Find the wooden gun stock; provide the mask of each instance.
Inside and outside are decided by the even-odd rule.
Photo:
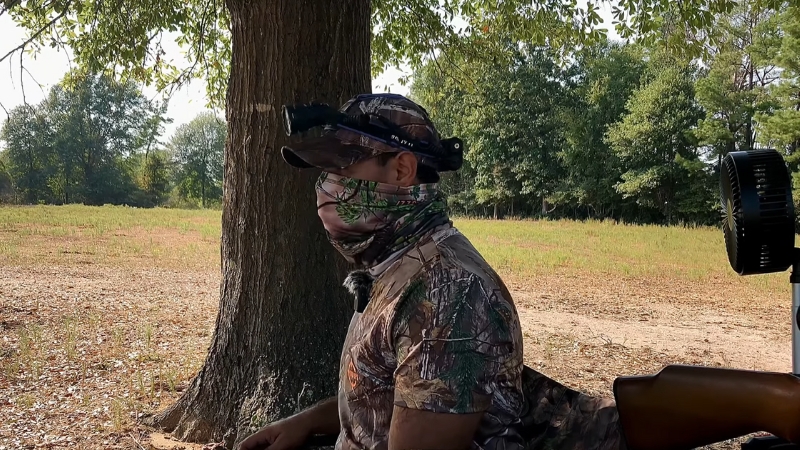
[[[616,379],[613,387],[622,429],[628,450],[668,450],[689,449],[761,431],[765,431],[795,443],[800,442],[800,379],[791,374],[673,365],[666,367],[655,375],[622,377]]]

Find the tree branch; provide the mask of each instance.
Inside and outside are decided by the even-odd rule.
[[[9,61],[9,78],[13,87],[15,88],[13,78],[13,68],[12,63],[10,58]]]
[[[0,108],[2,108],[5,113],[7,117],[7,119],[10,119],[10,114],[9,112],[2,103],[1,101],[0,104]]]
[[[461,51],[465,55],[470,54],[463,47],[462,37],[454,37],[452,33],[447,33],[453,31],[449,24],[443,25],[446,31],[446,36],[438,36],[430,32],[433,28],[431,23],[431,26],[422,28],[425,32],[428,38],[430,47],[428,52],[435,65],[439,69],[443,76],[447,77],[448,75],[439,63],[435,50],[438,41],[439,48],[446,62],[457,71],[461,73],[474,86],[478,83],[461,67],[451,61],[449,51],[455,49],[452,45],[447,45],[444,39],[449,39],[450,44],[454,43],[458,47],[457,51]],[[409,7],[407,11],[416,16],[420,23],[424,24],[427,22],[427,18],[420,14],[416,9]],[[454,76],[449,77],[458,82]]]
[[[0,16],[9,11],[16,6],[21,3],[21,0],[5,0],[3,7],[0,10]]]
[[[23,66],[22,68],[29,76],[38,86],[45,97],[46,97],[46,94],[43,88],[43,85],[40,83],[38,81],[27,68]]]
[[[36,39],[45,31],[57,22],[67,14],[71,2],[64,5],[64,10],[51,20],[47,24],[32,35],[25,41],[21,44],[8,52],[4,56],[0,57],[0,62],[11,56],[16,52],[20,51],[21,52],[31,43]]]
[[[23,57],[24,53],[21,51],[19,52],[20,60],[20,80],[21,88],[23,99],[23,104],[27,105],[27,102],[25,92],[23,74],[23,70],[24,66],[23,61]]]
[[[64,45],[59,32],[58,33],[58,29],[55,29],[54,31],[56,35],[58,44],[61,49],[64,50],[66,56],[68,60],[69,68],[70,72],[74,71],[73,70],[73,64],[68,50],[65,45]]]

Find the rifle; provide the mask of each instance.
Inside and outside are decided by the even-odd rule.
[[[800,378],[791,374],[690,366],[670,365],[653,375],[620,377],[614,381],[613,389],[622,430],[628,450],[670,450],[689,449],[764,430],[790,442],[800,443]]]

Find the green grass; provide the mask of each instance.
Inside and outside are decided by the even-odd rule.
[[[617,225],[611,222],[539,221],[503,221],[457,220],[456,224],[470,239],[484,256],[500,269],[523,275],[533,275],[565,269],[590,273],[606,273],[635,276],[678,276],[689,279],[701,279],[711,275],[720,275],[730,270],[725,252],[722,234],[719,230],[711,228],[690,229],[674,227]]]
[[[137,229],[152,231],[159,229],[176,229],[183,233],[197,232],[205,238],[219,238],[221,212],[217,210],[186,210],[157,208],[153,209],[143,209],[120,206],[100,206],[66,205],[64,206],[34,206],[4,207],[0,208],[0,232],[16,232],[23,236],[38,235],[55,237],[78,236],[100,237],[112,235],[116,232]]]
[[[608,221],[498,221],[461,219],[454,221],[456,225],[497,270],[526,280],[549,274],[568,274],[576,277],[576,283],[583,276],[608,276],[650,280],[721,281],[784,293],[788,288],[788,273],[742,277],[733,272],[727,258],[723,234],[720,229],[711,227],[692,228],[618,224]]]
[[[788,288],[787,273],[747,277],[740,277],[731,270],[727,259],[721,230],[712,227],[696,228],[621,225],[610,222],[599,222],[512,220],[504,221],[456,219],[455,223],[499,272],[526,281],[544,274],[574,275],[579,283],[582,276],[608,276],[654,280],[719,281],[782,293]],[[218,268],[221,212],[216,210],[141,209],[125,207],[68,205],[62,206],[0,207],[0,264],[33,264],[43,262],[70,264],[91,264],[140,263],[173,267]]]
[[[79,205],[39,206],[0,207],[0,263],[13,264],[34,264],[43,262],[63,264],[120,264],[143,263],[167,267],[214,267],[218,266],[221,212],[216,210],[143,209],[116,206],[95,207]]]

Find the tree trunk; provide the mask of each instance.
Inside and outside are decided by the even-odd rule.
[[[339,355],[352,309],[341,284],[347,269],[343,258],[329,245],[315,207],[314,181],[319,172],[302,172],[291,168],[281,160],[280,148],[286,141],[280,118],[281,104],[316,100],[338,105],[357,93],[370,92],[370,0],[279,0],[260,2],[227,0],[232,30],[232,57],[226,109],[229,135],[226,142],[222,229],[222,278],[220,308],[205,364],[183,396],[170,408],[147,421],[184,440],[198,442],[223,441],[229,449],[258,428],[336,394]]]
[[[494,203],[493,216],[494,220],[497,220],[498,218],[498,206],[497,202]]]

